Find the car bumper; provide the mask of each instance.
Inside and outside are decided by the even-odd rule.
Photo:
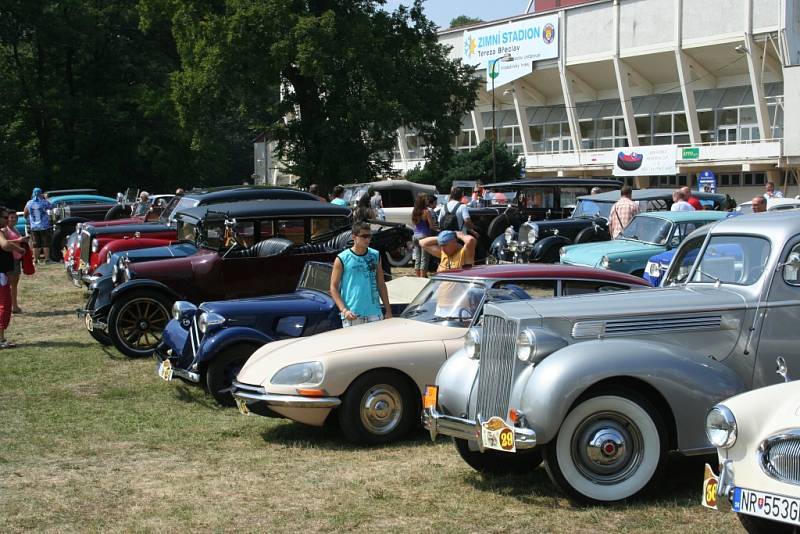
[[[76,312],[78,318],[83,321],[87,331],[100,331],[107,332],[108,330],[105,314],[96,314],[95,310],[87,309],[78,309]]]
[[[441,414],[434,408],[425,408],[422,415],[423,426],[429,431],[432,441],[439,435],[444,435],[460,439],[477,442],[480,452],[485,452],[480,436],[483,421],[457,417]],[[518,428],[514,427],[514,437],[516,449],[524,450],[534,448],[537,444],[536,432],[528,428]]]
[[[329,409],[337,407],[341,404],[341,400],[337,397],[309,397],[296,395],[271,394],[266,392],[263,386],[257,386],[240,383],[234,380],[232,393],[234,397],[240,399],[249,406],[254,403],[262,403],[266,406],[270,407],[291,408],[320,408]]]
[[[172,375],[194,383],[199,383],[201,379],[200,374],[196,372],[178,367],[176,365],[177,358],[174,354],[173,349],[169,348],[165,343],[160,343],[155,350],[154,355],[157,364],[156,367],[156,374],[160,375],[159,370],[161,365],[165,360],[169,360],[171,365]]]

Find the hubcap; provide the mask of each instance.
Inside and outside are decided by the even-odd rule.
[[[573,435],[571,446],[573,460],[578,470],[588,479],[597,484],[616,484],[631,477],[642,463],[643,441],[640,429],[627,417],[618,413],[609,412],[594,414],[580,424]]]
[[[360,405],[360,415],[361,421],[366,430],[373,434],[383,435],[393,431],[399,423],[402,417],[403,410],[402,397],[396,388],[387,384],[379,384],[368,389],[362,397]]]

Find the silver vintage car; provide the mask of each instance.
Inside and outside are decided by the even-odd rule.
[[[432,436],[452,435],[461,456],[477,470],[495,472],[537,467],[542,455],[548,472],[557,487],[576,500],[603,503],[621,501],[655,487],[669,451],[690,455],[714,452],[704,432],[706,412],[719,401],[739,393],[780,381],[774,371],[777,357],[783,356],[792,368],[800,368],[800,330],[800,215],[787,212],[730,218],[695,231],[678,249],[663,288],[581,296],[548,301],[546,307],[535,301],[486,305],[482,333],[470,330],[464,350],[446,361],[438,374],[435,385],[425,389],[423,419]]]

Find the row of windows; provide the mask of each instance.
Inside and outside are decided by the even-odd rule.
[[[766,173],[760,172],[744,172],[742,173],[729,173],[717,175],[718,186],[722,187],[731,186],[762,186],[766,184],[767,180]],[[697,177],[693,176],[690,178],[685,175],[674,175],[670,176],[653,176],[649,177],[649,187],[674,187],[689,186],[696,189],[697,183]]]

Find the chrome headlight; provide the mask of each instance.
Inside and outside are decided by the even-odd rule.
[[[737,425],[736,420],[732,412],[724,405],[718,404],[709,411],[706,417],[706,434],[711,444],[719,448],[730,448],[735,444],[737,437]]]
[[[608,269],[610,264],[610,260],[609,260],[608,256],[604,256],[601,258],[600,265],[601,267],[605,269]]]
[[[271,384],[282,385],[317,385],[322,382],[324,375],[324,369],[321,362],[315,361],[313,362],[306,362],[287,366],[281,369],[274,375],[270,381]]]
[[[532,332],[528,330],[523,330],[518,336],[516,344],[516,351],[518,359],[523,362],[527,362],[530,361],[533,351],[535,343],[535,338]]]
[[[198,320],[198,328],[200,332],[205,333],[213,329],[217,326],[221,325],[225,323],[225,318],[218,314],[211,312],[202,312]]]
[[[647,272],[648,272],[650,276],[656,278],[660,276],[661,272],[661,268],[659,263],[652,262],[648,262],[647,268]]]
[[[513,240],[507,242],[508,244],[508,250],[512,252],[516,252],[518,247],[518,245],[517,241]]]
[[[95,237],[91,242],[91,252],[93,253],[97,253],[99,249],[99,243],[97,239]]]
[[[508,243],[513,240],[514,236],[514,231],[513,227],[510,226],[505,230],[504,235],[505,241]]]
[[[181,322],[183,326],[188,328],[191,321],[191,316],[193,316],[197,309],[195,305],[186,301],[176,301],[172,308],[172,318],[177,321]]]
[[[532,245],[538,239],[539,233],[539,229],[538,224],[531,224],[530,229],[527,236],[527,242]]]
[[[471,328],[466,335],[464,347],[468,357],[475,360],[479,359],[480,347],[480,330],[473,328]]]

